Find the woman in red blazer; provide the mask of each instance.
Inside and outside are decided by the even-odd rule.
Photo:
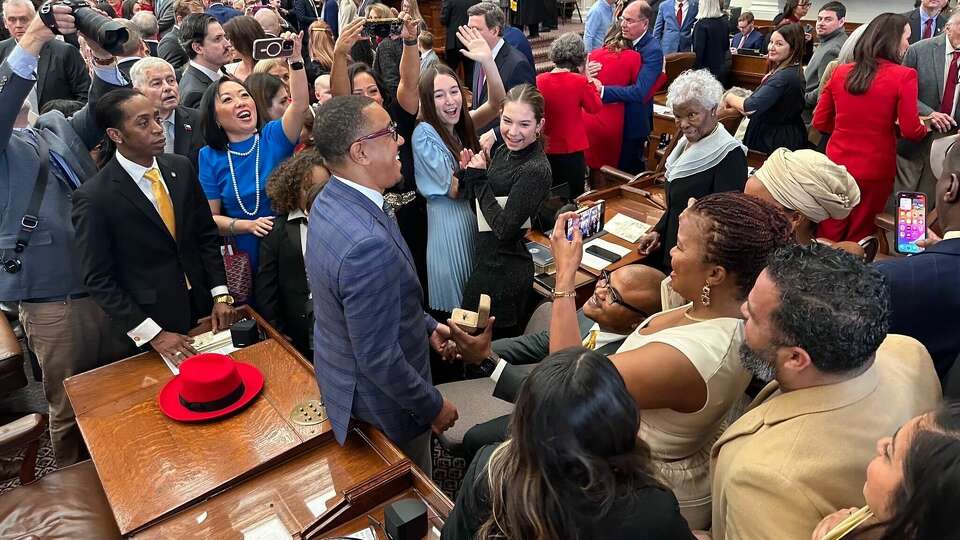
[[[545,149],[552,170],[554,187],[566,184],[568,197],[572,200],[584,192],[584,180],[587,168],[584,151],[590,146],[581,116],[583,113],[594,114],[601,110],[602,105],[598,89],[589,78],[583,75],[587,55],[581,36],[571,31],[558,37],[553,43],[550,50],[550,58],[556,66],[551,72],[538,75],[535,83],[545,99],[545,116],[544,135],[546,144]]]
[[[902,137],[915,141],[922,139],[929,131],[920,121],[917,105],[918,87],[916,71],[899,64],[906,51],[911,30],[906,17],[885,12],[871,21],[854,49],[854,63],[838,66],[823,90],[814,113],[813,126],[822,133],[832,133],[825,152],[831,160],[846,167],[860,187],[861,201],[844,220],[829,219],[820,223],[817,235],[833,241],[858,241],[875,233],[874,217],[883,210],[892,191],[896,168],[897,123]]]

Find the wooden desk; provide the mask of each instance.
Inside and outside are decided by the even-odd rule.
[[[654,226],[663,214],[663,210],[653,205],[643,194],[645,192],[653,194],[663,200],[663,188],[659,186],[642,186],[631,184],[624,184],[585,193],[578,201],[586,203],[604,200],[606,204],[604,215],[606,222],[619,213]],[[581,266],[575,279],[577,294],[577,307],[581,306],[592,294],[599,274]],[[637,252],[638,244],[629,242],[609,233],[600,237],[606,241],[629,248],[631,251],[617,262],[607,266],[605,269],[611,271],[626,265],[641,262],[644,257]],[[549,238],[538,231],[532,229],[527,235],[527,239],[549,247],[551,243]],[[550,296],[551,292],[543,289],[535,281],[534,288],[542,296]]]
[[[730,74],[731,85],[753,90],[757,88],[765,75],[767,70],[767,61],[766,57],[739,54],[735,53],[732,56],[732,62]]]
[[[121,533],[147,538],[238,538],[255,527],[282,525],[286,530],[298,533],[326,510],[328,503],[357,482],[377,475],[405,457],[381,434],[371,427],[352,433],[343,449],[335,442],[329,421],[311,426],[296,425],[288,418],[296,405],[320,397],[312,366],[252,310],[247,310],[267,333],[267,340],[230,354],[235,359],[255,365],[264,373],[264,390],[250,405],[231,417],[203,423],[178,423],[164,416],[157,405],[158,392],[173,375],[156,353],[144,353],[65,380],[66,390]],[[445,518],[453,504],[414,466],[420,488],[439,517]],[[366,501],[370,511],[397,493],[387,492],[383,501]]]

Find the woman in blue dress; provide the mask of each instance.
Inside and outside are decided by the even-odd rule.
[[[489,98],[479,109],[468,111],[460,80],[454,71],[442,64],[437,64],[422,73],[419,82],[421,121],[413,132],[413,155],[417,190],[427,199],[427,245],[428,301],[431,309],[448,313],[461,305],[464,285],[473,271],[477,228],[477,219],[466,199],[462,197],[458,175],[462,169],[460,157],[462,150],[481,151],[474,126],[488,124],[498,117],[500,103],[506,94],[489,47],[475,30],[463,26],[457,36],[467,48],[465,56],[481,64],[488,75],[486,81]]]
[[[259,114],[254,100],[242,82],[232,78],[223,78],[208,87],[199,106],[203,116],[202,127],[207,144],[199,153],[199,178],[221,235],[235,235],[237,247],[249,255],[254,275],[257,269],[260,239],[272,230],[271,202],[265,193],[267,179],[275,167],[292,154],[301,132],[304,114],[309,104],[309,94],[301,51],[301,38],[295,34],[287,33],[282,37],[293,40],[294,52],[287,60],[290,77],[290,101],[281,119],[269,122]]]

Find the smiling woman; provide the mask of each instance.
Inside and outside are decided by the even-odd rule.
[[[199,153],[199,177],[221,235],[235,235],[239,249],[249,254],[254,274],[257,267],[259,240],[271,230],[273,223],[270,201],[265,191],[267,177],[279,163],[292,154],[301,134],[303,115],[309,105],[309,93],[300,50],[302,40],[298,36],[287,32],[283,37],[294,41],[294,52],[288,59],[290,101],[278,120],[269,121],[268,110],[260,110],[247,87],[236,79],[224,78],[210,85],[204,94],[200,107],[203,119],[202,127],[207,144]]]

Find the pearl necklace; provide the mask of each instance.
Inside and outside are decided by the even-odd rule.
[[[256,216],[259,210],[260,204],[259,171],[260,159],[259,134],[256,134],[253,145],[247,152],[239,152],[232,150],[227,145],[227,156],[229,169],[237,201],[243,213],[251,217]],[[239,193],[238,184],[231,155],[235,155],[239,157],[246,157],[256,150],[255,163],[255,206],[252,212],[247,210]]]

